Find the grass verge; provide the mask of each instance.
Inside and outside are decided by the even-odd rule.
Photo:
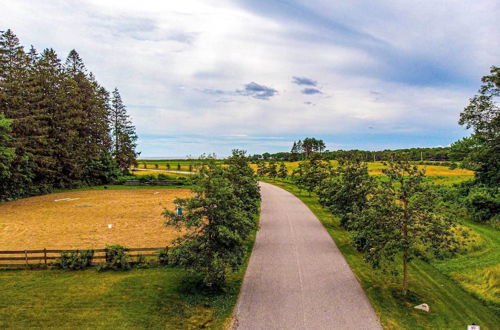
[[[401,288],[400,279],[374,270],[364,262],[362,257],[353,247],[351,243],[351,234],[340,227],[339,220],[322,207],[314,195],[309,196],[307,192],[299,190],[294,184],[279,180],[264,180],[292,193],[304,202],[320,220],[334,240],[362,285],[385,329],[464,329],[467,325],[475,323],[480,325],[482,329],[496,329],[500,321],[497,310],[466,290],[444,271],[433,265],[418,260],[411,263],[410,268],[410,292],[407,297],[401,297],[400,292]],[[430,313],[416,310],[412,307],[421,303],[427,303],[430,307]]]

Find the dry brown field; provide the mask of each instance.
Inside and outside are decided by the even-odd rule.
[[[164,207],[174,210],[173,200],[177,197],[189,197],[192,193],[187,189],[160,189],[99,190],[66,192],[28,198],[6,203],[0,204],[0,250],[49,249],[79,249],[102,248],[110,244],[119,244],[129,247],[159,247],[168,245],[172,240],[182,234],[172,228],[168,228],[163,225],[165,220],[161,215]],[[107,227],[112,224],[112,228]]]

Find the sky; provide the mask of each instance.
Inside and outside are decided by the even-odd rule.
[[[492,65],[500,65],[500,2],[495,0],[457,1],[418,1],[384,0],[377,1],[283,0],[184,0],[180,1],[126,0],[1,0],[0,30],[12,29],[26,47],[33,44],[39,51],[51,47],[64,59],[71,49],[76,49],[99,82],[109,90],[118,87],[139,135],[138,148],[142,157],[196,157],[206,152],[226,157],[235,147],[252,153],[289,151],[294,140],[310,137],[323,138],[329,150],[346,149],[382,150],[396,148],[446,146],[470,133],[456,123],[461,111],[480,86],[480,78],[488,73]]]

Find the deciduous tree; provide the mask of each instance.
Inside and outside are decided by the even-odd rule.
[[[408,290],[408,265],[416,257],[422,255],[424,251],[438,253],[444,250],[454,250],[458,244],[453,234],[454,223],[443,212],[439,212],[439,196],[424,183],[424,172],[408,162],[399,161],[388,163],[388,168],[382,171],[387,177],[374,192],[355,224],[356,231],[354,239],[357,249],[363,253],[366,261],[370,263],[374,268],[384,268],[398,257],[401,261],[403,274],[402,291],[405,296]]]

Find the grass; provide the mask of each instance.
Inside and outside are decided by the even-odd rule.
[[[499,231],[489,226],[476,223],[469,221],[465,221],[465,225],[479,235],[481,239],[480,244],[466,255],[460,255],[452,259],[441,261],[434,261],[433,265],[438,269],[452,278],[468,291],[472,292],[475,296],[482,300],[500,313],[500,238]]]
[[[418,260],[411,263],[410,268],[410,294],[406,297],[401,297],[401,279],[372,269],[368,264],[364,262],[362,257],[353,247],[351,243],[351,234],[340,227],[339,220],[321,206],[314,195],[310,196],[305,191],[301,191],[293,184],[279,180],[271,181],[265,180],[291,192],[303,201],[320,220],[334,240],[359,280],[371,302],[385,329],[461,329],[472,323],[479,324],[482,329],[496,329],[500,321],[497,309],[469,291],[467,285],[459,284],[450,274],[457,269],[452,267],[452,263],[461,264],[457,259],[451,259],[443,262],[439,265],[426,263]],[[472,254],[463,256],[463,260],[467,260],[472,268],[464,267],[464,270],[474,271],[474,267],[481,264],[481,260],[475,262],[476,255]],[[421,303],[427,303],[430,307],[430,313],[416,310],[412,307]],[[491,256],[492,262],[498,264],[498,260],[495,256]],[[498,251],[498,243],[490,246]],[[491,253],[483,250],[485,257]],[[482,231],[476,231],[484,239]],[[446,264],[449,268],[448,273],[444,268]]]
[[[32,271],[22,270],[0,272],[0,328],[46,328],[125,329],[129,328],[146,329],[190,329],[203,328],[222,329],[228,321],[236,301],[245,270],[230,274],[223,292],[208,294],[200,293],[189,281],[190,275],[182,270],[170,268],[153,268],[151,269],[137,269],[126,272],[108,272],[98,273],[92,269],[74,272],[55,270]]]

